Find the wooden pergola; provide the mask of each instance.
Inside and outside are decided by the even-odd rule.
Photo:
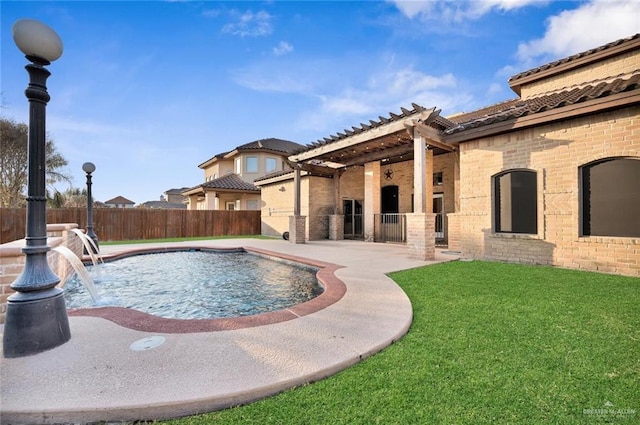
[[[294,165],[294,180],[295,184],[294,203],[294,216],[300,216],[300,181],[301,171],[334,178],[335,215],[341,215],[340,190],[339,180],[342,172],[348,167],[359,165],[367,167],[379,167],[380,161],[389,163],[414,159],[414,214],[427,214],[427,190],[424,176],[427,169],[427,151],[431,155],[454,151],[455,147],[445,142],[442,137],[443,131],[455,125],[440,115],[440,111],[435,108],[428,109],[416,104],[412,104],[412,110],[401,108],[402,113],[398,115],[391,113],[389,118],[379,117],[379,121],[373,121],[333,135],[310,145],[308,150],[289,157],[289,161]],[[365,229],[368,221],[365,216]]]

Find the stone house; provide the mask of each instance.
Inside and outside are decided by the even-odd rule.
[[[543,264],[640,276],[640,35],[636,35],[517,74],[508,81],[517,98],[471,112],[442,117],[437,109],[413,104],[412,108],[355,126],[307,146],[306,150],[288,157],[295,164],[294,171],[256,181],[263,191],[263,233],[291,232],[291,242],[302,243],[307,239],[359,237],[365,240],[406,243],[411,257],[433,259],[437,240],[468,258]],[[286,220],[268,212],[288,209],[293,211]]]
[[[204,171],[204,183],[184,190],[180,193],[187,198],[188,209],[209,210],[258,210],[261,206],[260,189],[253,184],[254,180],[268,174],[291,168],[286,161],[288,156],[305,147],[294,142],[275,138],[269,138],[254,141],[237,147],[230,151],[218,154],[197,166]]]

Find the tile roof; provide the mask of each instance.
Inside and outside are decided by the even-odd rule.
[[[236,147],[237,151],[264,149],[288,154],[292,154],[304,149],[304,146],[294,142],[276,138],[266,138],[247,143],[243,145]]]
[[[261,190],[253,184],[245,181],[241,179],[239,175],[234,173],[230,173],[216,179],[203,183],[200,187],[204,188],[225,190],[246,191],[258,192]]]
[[[166,191],[163,193],[170,194],[182,194],[184,191],[189,189],[189,187],[184,187],[177,189],[178,188],[173,188]]]
[[[265,175],[261,177],[254,180],[254,182],[258,182],[285,175],[295,172],[294,171],[293,169],[285,169],[283,170],[275,171],[271,173]]]
[[[607,80],[600,80],[577,86],[567,88],[561,91],[553,92],[525,100],[517,99],[504,102],[471,112],[450,117],[448,119],[458,124],[444,131],[445,134],[452,134],[466,130],[542,112],[609,96],[616,94],[640,89],[640,70],[633,73]]]
[[[511,85],[517,80],[522,79],[547,70],[594,55],[600,52],[602,52],[624,44],[629,44],[636,40],[640,39],[640,33],[629,37],[611,42],[599,47],[595,48],[564,58],[546,64],[520,73],[513,76],[508,80]]]
[[[291,141],[274,138],[266,138],[247,143],[239,146],[230,151],[219,153],[210,158],[197,166],[202,168],[208,165],[213,161],[225,158],[229,154],[236,151],[248,151],[263,150],[284,153],[286,156],[297,153],[305,149],[305,146]]]

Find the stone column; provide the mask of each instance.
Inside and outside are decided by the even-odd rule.
[[[301,171],[299,165],[295,163],[294,168],[294,215],[289,217],[289,242],[296,244],[305,244],[306,226],[306,216],[300,216],[301,206]]]
[[[334,214],[339,215],[343,215],[343,208],[341,196],[340,185],[340,177],[344,171],[340,170],[335,170],[333,176],[334,201]]]
[[[342,175],[343,171],[336,169],[333,175],[333,180],[334,214],[329,216],[329,234],[328,236],[329,240],[344,240],[344,219],[342,202],[340,188],[340,176]]]
[[[407,246],[409,250],[409,258],[425,261],[435,260],[435,214],[431,213],[412,213],[407,215]]]
[[[335,214],[333,215],[329,215],[329,240],[344,240],[344,215]]]
[[[299,165],[295,163],[294,168],[294,216],[300,216],[301,206],[301,171]]]
[[[426,152],[426,147],[424,138],[414,131],[414,144],[413,148],[414,156],[414,180],[413,184],[414,188],[414,213],[425,213],[427,210],[427,201],[431,201],[426,197],[426,173],[427,169]]]
[[[433,150],[425,150],[425,160],[426,158],[425,167],[425,188],[426,208],[425,212],[429,213],[433,213],[433,167],[434,163],[433,158]]]
[[[381,208],[381,188],[380,173],[381,167],[379,161],[365,163],[364,186],[364,227],[364,239],[368,242],[373,242],[375,234],[374,217],[375,214],[380,214]]]
[[[289,242],[296,244],[305,244],[306,224],[306,216],[301,216],[289,216]]]

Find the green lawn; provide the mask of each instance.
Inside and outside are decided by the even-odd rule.
[[[406,336],[380,353],[330,378],[245,406],[168,422],[174,424],[543,424],[640,423],[640,279],[543,267],[473,261],[447,263],[394,273],[390,276],[408,293],[414,307],[414,321]]]

